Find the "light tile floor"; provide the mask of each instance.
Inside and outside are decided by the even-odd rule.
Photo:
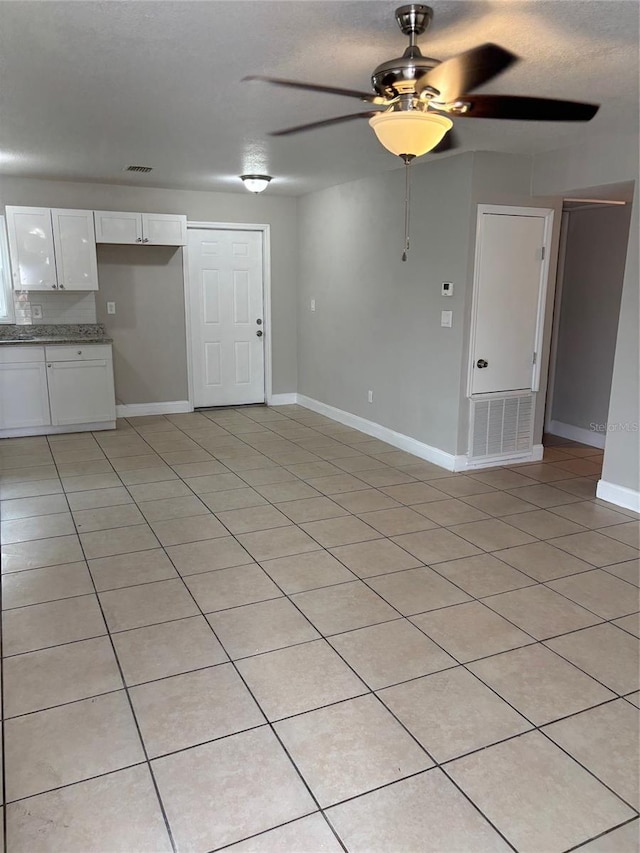
[[[116,431],[0,441],[0,501],[3,561],[4,817],[8,853],[155,853],[159,851],[214,851],[436,853],[600,851],[638,851],[639,579],[637,516],[593,498],[603,455],[594,449],[556,440],[539,463],[455,475],[296,405],[278,408],[252,407],[122,421]]]

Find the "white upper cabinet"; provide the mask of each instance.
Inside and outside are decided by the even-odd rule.
[[[6,216],[14,289],[35,290],[57,289],[58,282],[55,261],[51,212],[49,208],[13,207],[7,205]]]
[[[95,223],[96,242],[101,243],[157,245],[178,246],[186,244],[186,216],[175,214],[153,214],[126,212],[100,211],[94,211]]]
[[[58,284],[58,289],[69,290],[98,290],[98,279],[94,224],[92,211],[63,209],[51,210]]]
[[[140,213],[130,212],[94,211],[96,243],[103,243],[128,244],[142,243],[142,217]]]
[[[7,206],[6,211],[7,224],[14,290],[98,290],[98,284],[95,239],[92,211],[41,208],[13,207]]]
[[[155,245],[186,245],[187,220],[185,215],[162,214],[146,214],[142,213],[143,243]]]

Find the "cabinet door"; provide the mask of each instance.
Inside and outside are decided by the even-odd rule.
[[[60,290],[98,290],[96,245],[93,216],[93,211],[64,209],[51,210],[53,230],[58,286]]]
[[[143,244],[179,246],[186,244],[186,216],[170,214],[142,214]]]
[[[102,211],[94,211],[96,243],[136,244],[142,242],[142,218],[141,213]]]
[[[0,364],[0,429],[45,426],[51,424],[45,363],[26,363]]]
[[[57,282],[51,214],[50,208],[11,207],[7,205],[6,211],[7,225],[14,289],[37,290],[57,289]]]
[[[95,423],[115,420],[115,403],[112,364],[110,360],[94,360],[81,362],[47,362],[47,371],[52,425],[60,425]]]

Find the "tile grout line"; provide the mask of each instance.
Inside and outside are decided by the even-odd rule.
[[[356,580],[358,579],[362,581],[367,587],[369,585],[366,583],[366,579],[360,578],[359,579],[356,575],[356,578],[353,579]],[[285,599],[286,598],[291,601],[291,599],[289,595],[285,595]],[[536,581],[537,584],[539,585],[543,585],[543,582]],[[326,551],[326,548],[322,547],[321,549],[322,551]],[[479,600],[474,597],[472,597],[472,600]],[[349,515],[354,516],[355,516],[355,513],[352,513]],[[376,595],[378,595],[380,594],[376,592],[378,591],[374,591]],[[256,561],[256,564],[259,565],[259,563],[260,562]],[[445,496],[448,498],[453,497],[451,496]],[[406,619],[407,617],[402,616],[402,618]],[[351,629],[354,630],[361,630],[359,629]],[[268,503],[271,505],[274,505],[270,503],[272,502],[270,502]],[[535,641],[539,643],[542,641]],[[247,484],[249,485],[250,488],[251,486],[251,484]],[[178,575],[181,577],[182,579],[182,575]],[[609,701],[615,701],[613,700],[615,699],[611,700]],[[177,429],[180,429],[178,426]],[[181,477],[178,478],[183,479]],[[382,596],[379,597],[384,598]],[[330,499],[330,496],[326,496],[329,497]],[[294,476],[296,476],[295,473]],[[452,582],[450,581],[449,581],[450,583]],[[186,588],[186,584],[183,585],[185,585]],[[465,594],[467,594],[466,591]],[[306,615],[305,618],[307,618]],[[385,707],[384,704],[383,707]],[[417,481],[420,482],[422,481]],[[97,589],[96,592],[97,594]],[[615,617],[618,618],[620,617]],[[412,624],[414,623],[409,623]],[[250,444],[249,446],[251,446]],[[208,450],[207,452],[209,452]],[[212,453],[211,455],[213,455]],[[269,458],[268,456],[267,458]],[[188,485],[187,483],[186,485]],[[374,486],[373,488],[375,488]],[[184,579],[183,582],[184,583]],[[579,604],[578,606],[580,606]],[[415,627],[417,627],[416,625]],[[453,657],[452,655],[451,657]],[[501,696],[500,698],[502,698]],[[503,701],[505,701],[504,699]],[[134,428],[135,430],[135,427]],[[268,430],[268,427],[267,428]],[[185,434],[186,434],[186,433],[185,432]],[[196,441],[196,443],[197,443],[197,442]],[[258,450],[258,452],[259,452],[259,451]],[[313,455],[313,454],[312,453],[312,455]],[[215,457],[214,456],[214,458],[215,458]],[[117,473],[117,472],[116,471],[116,473]],[[174,471],[174,473],[175,473],[175,472]],[[235,473],[235,472],[234,471],[234,473]],[[178,474],[178,476],[179,476],[179,475]],[[241,479],[242,479],[242,478],[241,477]],[[184,481],[183,480],[183,482],[184,482]],[[303,480],[303,482],[304,482],[304,481]],[[125,487],[126,489],[126,486]],[[444,494],[444,493],[443,492],[443,494]],[[199,497],[199,496],[198,495],[198,497]],[[446,499],[446,498],[445,497],[445,499]],[[215,516],[215,513],[214,514]],[[297,525],[296,524],[296,526],[297,526]],[[232,533],[232,535],[233,535],[233,534]],[[234,538],[235,538],[235,537],[234,536]],[[448,580],[448,579],[447,578],[447,580]],[[277,584],[276,583],[276,585],[277,585]],[[188,587],[187,588],[188,590]],[[370,587],[369,586],[369,588],[370,588]],[[554,591],[555,591],[555,590],[554,589]],[[194,600],[195,602],[195,599]],[[384,600],[384,599],[383,598],[383,600]],[[569,598],[569,600],[570,600],[570,599]],[[196,603],[197,605],[197,602]],[[200,608],[199,607],[199,609],[200,609]],[[299,611],[299,608],[298,609]],[[202,612],[202,611],[201,610],[201,612]],[[429,612],[430,612],[430,611],[429,610]],[[204,616],[204,613],[203,614]],[[304,617],[304,614],[303,615]],[[504,617],[503,616],[503,618],[504,618]],[[408,621],[408,620],[407,619],[407,621]],[[215,632],[214,631],[214,633],[215,633]],[[424,633],[424,632],[423,631],[423,633]],[[428,635],[427,634],[427,636],[428,636]],[[326,638],[325,637],[325,639],[326,639]],[[534,637],[534,639],[535,639],[535,638]],[[454,659],[455,659],[455,658],[454,657]],[[466,795],[465,794],[465,796],[466,796]]]
[[[152,783],[164,822],[170,844],[174,853],[178,853],[173,834],[149,758],[146,745],[143,739],[127,684],[122,669],[109,629],[100,598],[92,575],[88,569],[96,599],[107,633],[113,656],[122,682],[123,688],[136,730],[139,742]],[[88,568],[88,560],[74,520],[73,521],[85,562]],[[68,499],[64,493],[70,510]],[[57,470],[57,465],[54,461]]]
[[[277,739],[310,794],[320,809],[323,816],[341,844],[342,843],[335,829],[325,814],[324,810],[320,805],[305,779],[303,775],[279,736],[274,726],[258,701],[233,660],[208,619],[207,621],[214,635],[231,661],[235,670],[266,719],[274,735]],[[383,708],[387,708],[376,694],[368,686],[353,669],[331,645],[321,631],[316,628],[321,637],[343,661],[347,667],[351,670],[357,679],[362,682],[367,689],[369,695],[373,695]],[[443,771],[447,777],[481,815],[505,841],[513,849],[515,849],[502,834],[484,814],[465,792],[453,781],[445,771]],[[426,749],[402,723],[397,718],[390,709],[386,709],[396,720],[396,721],[407,733],[418,746],[422,750],[426,753],[429,759],[437,766],[436,762]],[[274,581],[275,584],[282,593],[284,597],[290,601],[307,622],[315,628],[306,615],[302,612],[294,601],[287,595],[283,591],[279,585]],[[206,619],[205,615],[197,601],[185,583],[185,587],[191,596],[195,604]]]

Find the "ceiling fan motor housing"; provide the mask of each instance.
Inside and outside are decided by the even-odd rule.
[[[384,62],[375,69],[371,77],[372,84],[377,93],[386,98],[393,98],[403,94],[414,93],[416,80],[438,65],[439,61],[435,59],[423,56],[417,46],[407,48],[402,57]]]
[[[438,60],[423,56],[416,42],[416,37],[424,33],[431,23],[433,16],[433,8],[422,4],[408,4],[398,8],[395,14],[396,20],[402,32],[409,37],[410,43],[402,57],[392,59],[381,64],[374,70],[371,80],[374,88],[379,95],[388,98],[393,98],[404,94],[415,93],[415,81],[439,64]]]

